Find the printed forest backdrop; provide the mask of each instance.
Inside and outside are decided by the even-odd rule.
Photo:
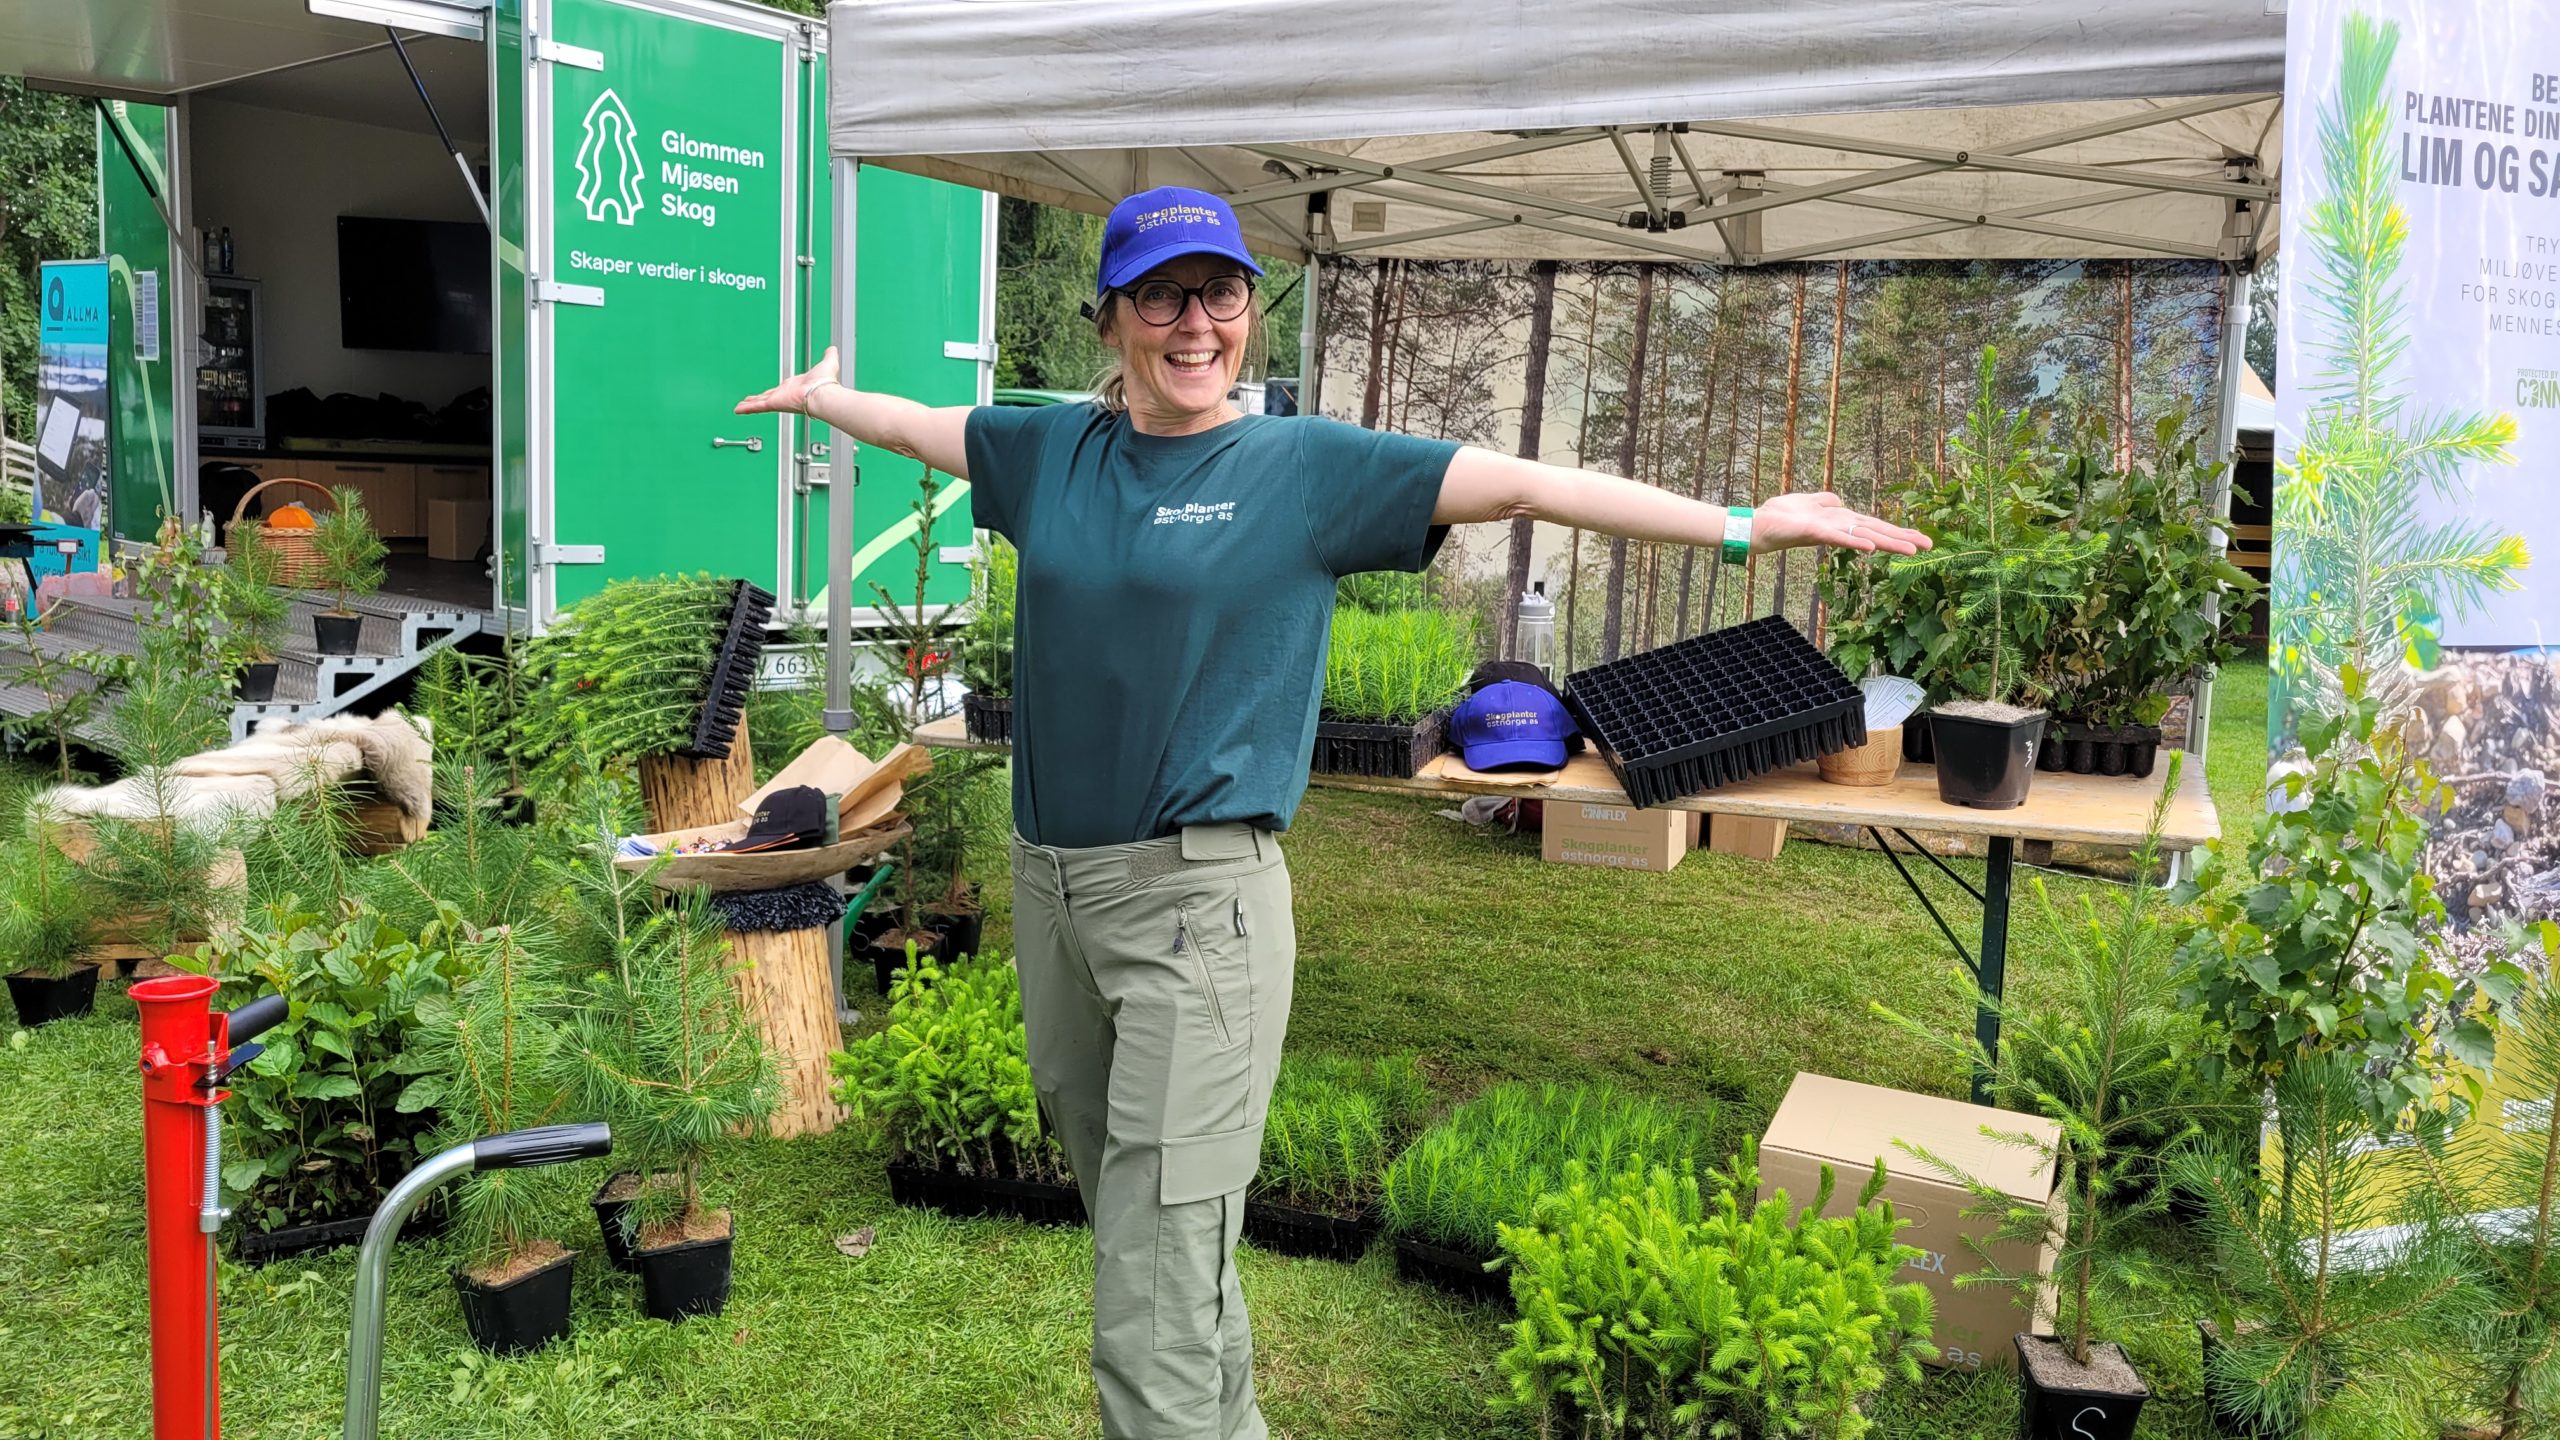
[[[2051,444],[2101,447],[2121,463],[2132,443],[2151,449],[2161,417],[2177,416],[2181,435],[2210,434],[2223,290],[2216,266],[2178,262],[1827,263],[1735,269],[1646,264],[1387,262],[1327,266],[1320,298],[1323,411],[1337,418],[1607,470],[1719,503],[1752,504],[1784,491],[1832,489],[1860,507],[1889,502],[1895,481],[1944,464],[1948,439],[1972,399],[1980,349],[1997,347],[1999,402],[2028,409]],[[1800,555],[1758,561],[1737,582],[1690,548],[1612,541],[1526,522],[1453,533],[1432,578],[1444,600],[1476,610],[1492,642],[1503,643],[1510,595],[1541,579],[1557,602],[1559,660],[1578,667],[1746,617],[1778,608],[1804,622],[1811,616],[1816,565]]]

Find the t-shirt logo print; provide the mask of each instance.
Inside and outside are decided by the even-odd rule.
[[[1232,521],[1235,517],[1236,501],[1207,503],[1193,502],[1178,506],[1157,506],[1151,523],[1158,525],[1190,524],[1194,525]]]

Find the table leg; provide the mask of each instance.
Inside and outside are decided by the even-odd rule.
[[[1988,839],[1981,941],[1977,956],[1977,975],[1981,991],[1989,1002],[1977,1010],[1975,1037],[1985,1056],[1997,1058],[2001,1026],[1997,1005],[2004,995],[2006,954],[2011,906],[2015,843],[2013,837],[1997,836]],[[1972,1098],[1976,1104],[1989,1104],[1990,1074],[1977,1069],[1972,1086]]]

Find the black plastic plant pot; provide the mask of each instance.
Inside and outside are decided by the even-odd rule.
[[[1242,1237],[1260,1249],[1280,1254],[1355,1263],[1365,1255],[1381,1228],[1381,1220],[1373,1212],[1349,1216],[1248,1199]]]
[[[357,1245],[361,1242],[372,1219],[370,1210],[362,1214],[262,1231],[243,1227],[235,1232],[232,1257],[243,1265],[258,1267],[279,1261]],[[450,1218],[440,1195],[432,1195],[413,1212],[401,1230],[400,1241],[407,1242],[441,1234]]]
[[[1408,724],[1323,720],[1318,723],[1310,769],[1317,773],[1382,778],[1413,778],[1443,750],[1446,714],[1435,713]]]
[[[2085,1369],[2073,1363],[2061,1342],[2051,1337],[2020,1335],[2014,1337],[2020,1364],[2020,1440],[2130,1440],[2150,1392],[2119,1346],[2109,1343],[2093,1346],[2093,1365]]]
[[[467,1331],[482,1350],[495,1355],[517,1355],[539,1350],[568,1335],[575,1252],[567,1252],[540,1268],[499,1285],[485,1285],[458,1268],[452,1275]]]
[[[1982,809],[2005,809],[2017,807],[2027,798],[2047,717],[2046,711],[2034,711],[2017,720],[2004,722],[1950,714],[1943,710],[1931,710],[1929,718],[1936,755],[1935,765],[1941,799],[1944,803]]]
[[[644,1312],[651,1318],[674,1323],[698,1315],[718,1315],[724,1308],[730,1293],[735,1222],[732,1217],[729,1233],[713,1239],[686,1241],[659,1247],[634,1246],[634,1258],[642,1279]]]
[[[1009,744],[1012,740],[1013,701],[1011,696],[988,696],[971,691],[963,693],[962,706],[965,730],[969,739],[980,743]]]
[[[357,653],[362,625],[362,616],[343,616],[324,613],[313,616],[316,650],[323,655],[349,656]]]
[[[978,955],[983,938],[984,911],[949,912],[927,907],[920,912],[926,923],[940,932],[943,938],[938,952],[947,959]]]
[[[915,1208],[930,1209],[956,1218],[1007,1217],[1044,1225],[1083,1225],[1088,1219],[1079,1188],[1071,1183],[964,1173],[953,1168],[930,1167],[893,1159],[886,1167],[893,1202]]]
[[[1405,1280],[1426,1284],[1454,1295],[1502,1305],[1511,1299],[1507,1270],[1485,1268],[1491,1257],[1439,1246],[1408,1235],[1397,1235],[1394,1242],[1397,1272]]]
[[[246,703],[266,703],[272,701],[280,666],[272,662],[254,662],[246,665],[240,673],[237,683],[237,699]]]
[[[99,971],[95,966],[84,965],[63,976],[52,977],[28,973],[7,975],[6,987],[21,1026],[31,1029],[57,1021],[92,1014]]]
[[[1919,764],[1934,764],[1935,754],[1930,727],[1927,723],[1904,724],[1902,735],[1902,748],[1904,761]]]
[[[629,1219],[629,1211],[637,1192],[636,1185],[632,1196],[616,1199],[607,1196],[627,1180],[637,1180],[636,1172],[619,1172],[610,1178],[591,1198],[591,1207],[595,1213],[604,1254],[612,1268],[628,1273],[638,1269],[633,1253],[634,1240]]]

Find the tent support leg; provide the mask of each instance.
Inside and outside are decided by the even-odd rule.
[[[859,483],[855,440],[840,430],[833,433],[829,467],[826,683],[823,722],[830,734],[845,735],[853,726],[850,671],[852,574],[855,496]],[[833,163],[833,242],[835,269],[832,296],[832,329],[836,337],[842,374],[848,385],[855,378],[857,343],[856,291],[859,160],[839,156]]]
[[[2246,364],[2246,340],[2251,308],[2252,275],[2241,264],[2232,264],[2227,273],[2222,330],[2222,348],[2214,447],[2209,458],[2219,464],[2210,498],[2214,546],[2217,556],[2227,549],[2237,428],[2237,409],[2242,371]],[[2213,677],[2207,674],[2197,682],[2185,749],[2202,761],[2207,753],[2211,725]],[[2220,624],[2220,596],[2207,596],[2206,618],[2210,626]]]

